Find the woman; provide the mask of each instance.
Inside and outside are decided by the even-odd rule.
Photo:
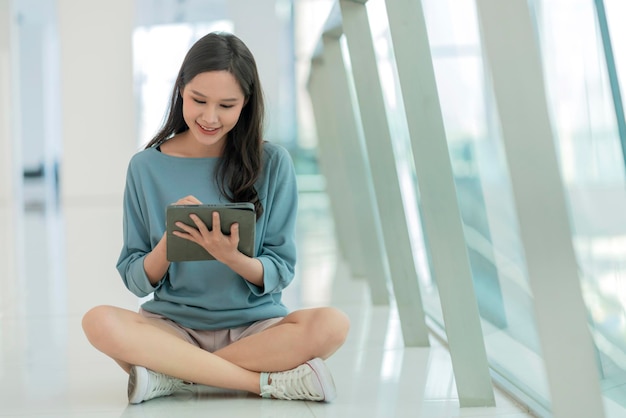
[[[317,308],[289,312],[281,301],[281,291],[293,280],[296,255],[294,236],[297,201],[296,181],[293,165],[285,148],[262,141],[263,98],[255,60],[243,42],[232,34],[210,33],[194,44],[182,63],[171,98],[169,113],[163,127],[151,142],[130,160],[124,199],[124,243],[117,266],[127,288],[139,297],[155,295],[136,312],[106,305],[93,308],[83,317],[83,328],[90,342],[98,349],[112,358],[129,374],[129,403],[138,403],[160,396],[165,396],[192,383],[247,391],[272,398],[329,401],[336,397],[333,379],[324,361],[344,343],[350,323],[343,313],[333,308]],[[191,225],[177,224],[182,230],[176,234],[201,246],[215,257],[213,261],[169,262],[166,257],[165,209],[168,204],[197,204],[201,203],[252,202],[256,210],[256,257],[248,257],[237,250],[239,232],[236,223],[228,234],[222,234],[217,214],[209,227],[193,215]]]

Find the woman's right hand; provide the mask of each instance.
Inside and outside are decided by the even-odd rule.
[[[148,253],[144,259],[144,269],[151,283],[155,285],[163,278],[169,267],[170,263],[167,259],[166,253],[167,243],[167,235],[165,231],[162,237],[155,247]],[[201,204],[202,202],[198,200],[195,196],[189,195],[180,199],[172,204],[179,205],[188,205]]]
[[[178,200],[178,201],[172,204],[176,205],[193,205],[202,204],[202,202],[192,195],[188,195]]]
[[[198,205],[203,203],[193,195],[189,195],[184,197],[173,203],[171,204],[174,205]],[[167,239],[166,238],[167,234],[165,231],[160,241],[164,247],[165,246],[166,246]]]
[[[171,204],[176,205],[191,205],[202,204],[202,202],[194,196],[193,195],[189,195],[184,197],[173,203]],[[165,231],[162,237],[159,242],[160,246],[166,248],[167,237],[167,233]]]

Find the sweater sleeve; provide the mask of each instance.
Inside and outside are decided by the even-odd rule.
[[[145,221],[145,215],[142,211],[136,180],[132,170],[132,160],[128,170],[124,195],[123,212],[123,246],[117,264],[117,269],[120,274],[125,285],[131,292],[140,297],[146,296],[153,292],[158,286],[154,287],[150,282],[147,276],[143,265],[145,256],[151,251],[150,237]]]
[[[265,294],[278,293],[291,283],[294,277],[296,258],[295,234],[298,198],[295,170],[289,154],[286,150],[281,149],[274,156],[277,160],[268,174],[268,194],[264,209],[266,218],[266,222],[261,250],[257,256],[263,265],[264,273],[264,287],[260,288],[248,282],[251,292],[259,296]]]

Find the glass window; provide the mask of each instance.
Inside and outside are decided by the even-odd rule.
[[[619,384],[626,378],[626,318],[624,308],[626,301],[626,220],[626,177],[613,100],[601,35],[594,2],[589,0],[536,0],[535,6],[543,60],[548,99],[570,214],[574,246],[579,264],[581,284],[598,353],[603,388],[606,396],[626,407],[626,387]],[[607,18],[617,65],[624,69],[624,44],[623,28],[616,23],[620,12],[626,12],[623,2],[606,1]],[[624,73],[619,74],[623,87]]]
[[[474,0],[422,0],[432,54],[436,80],[470,263],[490,365],[501,382],[538,409],[549,410],[550,397],[537,334],[532,295],[529,285],[496,108],[488,70],[484,64]],[[615,108],[594,1],[590,0],[530,0],[542,59],[548,106],[554,133],[555,145],[565,189],[574,246],[580,270],[581,285],[597,350],[604,394],[615,405],[626,407],[626,219],[626,172],[617,125]],[[427,241],[422,237],[416,176],[384,0],[369,0],[367,6],[393,144],[426,310],[433,323],[444,329],[436,282],[430,278]],[[626,7],[621,0],[604,0],[620,87],[624,87],[626,76],[626,30],[619,23]]]
[[[471,0],[438,1],[424,0],[423,5],[433,57],[433,62],[459,204],[465,232],[466,244],[484,332],[487,352],[491,366],[503,379],[544,405],[549,403],[545,372],[539,351],[532,302],[516,221],[508,173],[499,135],[499,126],[490,84],[484,70],[475,6]],[[415,257],[421,274],[422,294],[428,315],[443,329],[443,322],[436,282],[429,279],[426,251],[419,223],[419,211],[415,204],[417,188],[406,123],[383,1],[370,0],[367,4],[379,63],[379,72],[383,88],[406,206],[416,251]]]

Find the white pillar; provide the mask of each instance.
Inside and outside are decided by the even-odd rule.
[[[362,248],[363,241],[356,220],[357,205],[355,203],[352,185],[349,180],[348,168],[345,159],[341,153],[340,143],[341,139],[338,135],[337,120],[332,116],[335,110],[331,103],[331,91],[328,65],[320,58],[312,60],[310,82],[311,90],[310,95],[316,123],[317,130],[320,169],[326,180],[326,190],[330,200],[335,233],[341,256],[348,263],[352,277],[365,277],[365,269],[366,255]]]
[[[18,107],[16,90],[18,83],[17,79],[16,38],[15,21],[11,4],[11,0],[0,0],[0,312],[7,312],[18,307],[17,303],[19,299],[17,285],[22,278],[21,264],[22,250],[22,239],[21,224],[23,204],[21,190],[22,186],[20,145],[18,127]]]
[[[520,230],[520,234],[526,260],[530,286],[533,294],[536,323],[550,391],[552,416],[556,418],[603,417],[604,411],[594,346],[589,328],[587,311],[583,300],[577,262],[573,247],[564,187],[561,179],[546,99],[540,54],[530,10],[527,0],[478,0],[477,5],[483,44],[493,83]]]
[[[62,112],[61,205],[65,220],[67,286],[70,299],[75,302],[71,308],[82,313],[94,304],[90,294],[101,298],[113,290],[120,291],[121,281],[115,267],[122,241],[122,199],[128,160],[137,149],[134,107],[132,60],[132,38],[134,3],[124,0],[112,0],[104,2],[86,2],[70,0],[58,0],[58,6],[60,47],[61,103]]]
[[[383,238],[389,265],[396,303],[400,318],[405,346],[429,346],[429,341],[417,273],[397,171],[396,163],[377,66],[376,57],[365,3],[351,0],[339,0],[342,19],[342,27],[347,41],[352,68],[357,99],[374,188],[381,221]]]
[[[461,406],[495,406],[495,401],[472,277],[447,143],[424,16],[420,2],[415,0],[387,0],[386,5],[411,142],[422,206],[423,222],[431,257],[431,267],[438,286],[447,337],[459,399]]]
[[[389,276],[376,203],[373,197],[371,178],[357,132],[357,125],[354,115],[353,105],[350,100],[347,78],[338,39],[329,40],[323,35],[324,53],[312,60],[309,88],[317,125],[320,159],[320,165],[328,179],[328,192],[334,213],[338,241],[357,253],[350,260],[353,277],[358,270],[369,282],[370,298],[373,305],[388,305],[390,299],[387,285]],[[352,229],[340,229],[341,224],[348,225],[348,221],[352,221]]]
[[[132,27],[133,3],[123,0],[113,0],[105,2],[77,2],[73,0],[58,0],[61,59],[63,154],[61,174],[62,178],[62,197],[64,205],[85,204],[87,199],[117,199],[121,196],[128,159],[136,148],[132,61]]]

